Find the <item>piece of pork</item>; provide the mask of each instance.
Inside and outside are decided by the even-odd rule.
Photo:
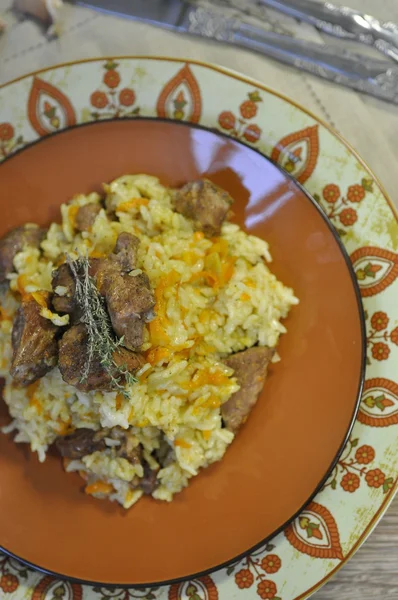
[[[126,348],[119,346],[117,350],[113,353],[113,360],[118,368],[123,368],[130,373],[134,373],[143,367],[146,361],[144,355],[139,353],[131,351]]]
[[[62,457],[70,459],[79,459],[96,451],[100,451],[106,448],[105,438],[107,433],[102,430],[96,431],[86,428],[79,428],[69,435],[58,437],[55,442],[55,445]]]
[[[135,276],[122,276],[116,272],[108,275],[105,291],[105,297],[113,328],[118,337],[123,337],[124,345],[131,350],[138,350],[141,346],[143,342],[144,323],[151,319],[153,309],[155,305],[155,300],[146,274],[142,273]]]
[[[91,274],[95,279],[98,290],[105,298],[113,329],[118,337],[123,337],[125,346],[133,351],[139,349],[143,342],[144,324],[151,319],[155,302],[148,276],[142,272],[132,276],[126,273],[136,267],[136,255],[139,242],[138,238],[127,233],[120,233],[114,251],[107,259],[100,259],[97,263],[93,263],[91,267]]]
[[[234,370],[234,374],[240,387],[221,408],[222,417],[226,428],[234,433],[244,424],[250,412],[256,403],[261,392],[266,378],[268,365],[271,360],[274,353],[274,349],[263,347],[252,347],[247,350],[234,354],[224,360],[225,364]]]
[[[114,387],[111,374],[101,363],[101,357],[94,357],[91,362],[91,366],[86,378],[82,378],[89,358],[88,345],[89,338],[85,323],[74,325],[65,332],[59,343],[59,368],[64,381],[82,391],[87,392],[93,390],[100,390],[111,391]],[[133,373],[144,365],[145,361],[144,356],[129,351],[125,348],[119,347],[113,356],[113,360],[118,367],[125,367],[126,371]]]
[[[159,448],[155,450],[155,455],[156,459],[163,469],[176,461],[176,456],[174,448],[164,439],[160,440]]]
[[[64,313],[71,314],[79,311],[75,299],[75,287],[76,289],[75,281],[68,263],[62,263],[52,274],[52,288],[54,292],[52,303],[54,308],[57,313]]]
[[[91,231],[94,224],[96,218],[101,210],[101,205],[93,202],[82,206],[78,210],[75,219],[75,226],[77,230],[83,232],[83,231],[87,232]]]
[[[159,480],[157,479],[157,475],[158,471],[150,468],[147,462],[145,460],[143,464],[144,472],[144,476],[140,479],[139,486],[141,488],[145,495],[151,495],[159,485]]]
[[[232,214],[230,210],[233,200],[229,194],[208,180],[205,179],[196,181],[189,182],[176,192],[174,198],[174,207],[177,212],[192,220],[196,230],[203,231],[206,236],[213,237],[220,234],[222,223]]]
[[[132,464],[140,464],[142,459],[142,446],[137,443],[137,437],[128,430],[125,430],[120,427],[115,427],[110,429],[106,428],[96,431],[86,428],[80,428],[76,430],[71,434],[58,437],[55,443],[58,450],[63,457],[75,459],[81,458],[96,451],[101,451],[108,448],[105,439],[106,438],[121,442],[119,446],[112,446],[116,456],[126,459]]]
[[[13,261],[17,253],[23,250],[25,246],[30,246],[34,248],[39,248],[42,241],[46,234],[46,230],[42,229],[35,225],[25,225],[16,228],[8,232],[0,241],[0,283],[5,283],[7,280],[7,276],[14,271]]]
[[[114,447],[115,452],[117,457],[125,458],[127,460],[133,465],[141,463],[142,457],[142,447],[139,443],[138,445],[136,436],[128,430],[123,429],[120,427],[115,427],[110,430],[107,436],[112,439],[120,441],[120,445]]]
[[[114,252],[107,257],[90,259],[89,274],[94,280],[100,294],[104,296],[114,332],[119,337],[123,337],[125,346],[131,350],[138,350],[143,342],[144,324],[152,318],[155,301],[147,275],[141,272],[133,276],[129,274],[136,266],[139,239],[125,231],[118,236]],[[75,282],[69,264],[62,264],[53,274],[52,285],[55,293],[53,302],[54,308],[57,312],[64,312],[74,315],[72,320],[75,324],[82,316],[75,300]],[[76,356],[74,363],[78,360]]]
[[[95,277],[97,273],[102,272],[102,278],[105,272],[109,271],[128,272],[134,269],[136,265],[137,255],[137,250],[139,243],[138,238],[126,232],[122,232],[118,237],[114,251],[108,258],[91,258],[90,261],[89,273],[91,277]],[[54,292],[53,305],[56,312],[71,314],[75,315],[75,322],[80,316],[80,312],[76,303],[75,296],[76,284],[70,267],[67,263],[63,263],[52,273],[52,287]],[[93,203],[83,206],[79,211],[83,208],[97,205]]]
[[[10,372],[15,381],[22,385],[29,385],[47,373],[57,364],[58,350],[56,336],[58,329],[50,320],[43,318],[40,314],[42,307],[29,295],[23,299],[15,318],[12,331],[12,346],[13,352]]]
[[[78,389],[85,392],[93,390],[105,390],[109,391],[113,388],[110,375],[101,363],[99,358],[95,357],[91,363],[91,367],[86,379],[82,380],[85,367],[88,361],[88,333],[85,325],[81,323],[68,328],[59,342],[59,368],[64,381],[74,386]]]
[[[139,238],[127,232],[123,232],[119,234],[113,253],[109,257],[110,261],[115,262],[122,273],[127,273],[136,268],[137,262],[137,253],[140,242]]]

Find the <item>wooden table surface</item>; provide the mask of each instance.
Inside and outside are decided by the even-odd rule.
[[[15,16],[10,10],[13,0],[0,0],[0,15],[4,16],[9,25],[8,35],[0,37],[0,83],[40,68],[66,61],[93,56],[131,54],[139,55],[164,54],[196,58],[230,67],[271,85],[280,92],[292,97],[328,122],[351,142],[383,182],[387,190],[398,205],[398,107],[325,83],[318,79],[281,66],[261,56],[208,41],[189,40],[185,37],[125,21],[116,21],[111,17],[106,17],[77,6],[66,5],[62,34],[59,40],[48,40],[43,29],[30,20]],[[349,562],[321,589],[312,597],[316,600],[398,600],[398,496],[369,539]],[[398,0],[334,0],[335,4],[348,4],[355,8],[375,14],[382,19],[398,22]],[[298,25],[271,11],[264,11],[259,2],[252,1],[250,10],[263,12],[260,16],[278,29],[313,39],[320,35],[311,28],[301,25],[299,33],[293,29]],[[224,4],[228,2],[236,7],[249,6],[251,0],[216,0]]]
[[[397,600],[398,596],[398,496],[396,496],[388,511],[375,530],[350,561],[322,588],[311,597],[315,600],[382,600],[386,599]]]

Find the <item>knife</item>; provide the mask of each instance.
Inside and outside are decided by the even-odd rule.
[[[398,63],[398,25],[391,22],[381,22],[374,17],[343,6],[337,6],[329,2],[321,3],[310,0],[260,0],[262,4],[303,21],[310,23],[323,32],[339,38],[352,40],[372,46]]]
[[[129,17],[136,20],[175,31],[213,39],[250,49],[325,79],[374,96],[398,105],[398,68],[387,61],[371,58],[342,49],[296,39],[289,36],[267,31],[234,18],[228,18],[219,13],[195,6],[184,0],[75,0],[78,4],[108,13]]]

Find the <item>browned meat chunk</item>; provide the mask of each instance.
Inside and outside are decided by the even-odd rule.
[[[10,373],[16,382],[23,385],[30,384],[46,374],[57,364],[58,350],[56,336],[58,328],[50,321],[40,316],[41,306],[31,297],[22,300],[22,303],[17,312],[12,331],[12,343],[13,353]]]
[[[90,370],[86,379],[82,380],[85,366],[88,360],[88,333],[85,325],[81,323],[73,326],[65,332],[59,343],[59,368],[64,381],[74,386],[81,391],[100,390],[111,390],[112,388],[110,375],[101,364],[99,359],[93,358]]]
[[[126,232],[122,232],[118,237],[114,250],[107,258],[90,258],[90,276],[94,278],[98,276],[97,283],[98,288],[101,293],[105,294],[105,285],[108,280],[114,273],[125,274],[136,268],[138,247],[140,242],[137,237]]]
[[[161,439],[159,447],[155,452],[156,459],[163,469],[164,468],[175,462],[176,458],[175,452],[174,448],[169,445],[165,439]]]
[[[118,238],[114,253],[107,259],[101,260],[91,266],[91,272],[95,279],[98,290],[105,297],[113,328],[118,337],[124,337],[124,345],[131,350],[136,350],[142,345],[144,324],[151,319],[155,301],[147,275],[143,273],[133,276],[127,275],[122,271],[129,271],[135,266],[137,249],[139,242],[137,238],[126,233],[121,233]]]
[[[101,209],[101,205],[94,203],[90,203],[80,207],[76,215],[75,222],[75,226],[78,231],[91,231],[93,225],[95,220]]]
[[[254,347],[249,349],[235,354],[229,357],[224,361],[226,365],[234,370],[234,374],[240,387],[238,391],[232,395],[226,403],[222,405],[221,412],[224,423],[227,429],[235,433],[245,422],[250,412],[256,403],[259,395],[262,389],[266,378],[268,365],[274,353],[273,349],[262,347]]]
[[[52,287],[54,291],[53,301],[52,299],[53,306],[57,313],[66,313],[70,314],[76,311],[77,308],[74,296],[75,292],[75,282],[68,264],[64,263],[52,273]]]
[[[31,246],[35,248],[39,247],[46,234],[45,230],[33,225],[26,225],[16,228],[7,233],[0,241],[0,283],[5,283],[7,280],[6,276],[14,271],[13,260],[17,253],[23,250],[24,246]]]
[[[150,288],[148,277],[144,274],[140,274],[136,276],[122,276],[118,273],[114,273],[107,278],[105,296],[108,310],[115,333],[120,337],[124,337],[124,345],[131,350],[139,349],[143,342],[143,337],[144,323],[150,319],[155,302],[153,294]]]
[[[118,237],[114,251],[114,253],[110,255],[110,259],[116,263],[121,271],[126,273],[132,270],[136,267],[137,259],[137,252],[140,242],[137,237],[126,232],[122,232]]]
[[[157,472],[149,467],[148,463],[144,462],[143,464],[144,472],[144,476],[140,480],[139,487],[141,488],[145,495],[151,495],[159,485],[159,482],[157,478]]]
[[[146,361],[143,355],[129,350],[125,348],[120,346],[114,354],[113,359],[117,367],[124,367],[128,372],[132,373],[138,370],[143,367]]]
[[[105,299],[113,329],[117,336],[124,338],[124,346],[131,350],[136,350],[142,345],[143,341],[144,324],[151,319],[155,302],[147,275],[140,273],[134,276],[128,274],[136,265],[137,252],[139,239],[125,232],[119,235],[114,252],[106,258],[91,258],[89,272],[94,281],[98,290]],[[54,307],[58,312],[65,312],[74,315],[73,323],[81,317],[75,298],[76,285],[69,265],[64,264],[54,272],[52,284],[55,292]],[[121,350],[115,358],[118,365],[127,358],[127,367],[129,371],[139,369],[142,365],[142,357]],[[69,358],[76,367],[75,362],[80,360],[77,355],[73,360],[73,351]],[[70,379],[65,373],[66,381]],[[69,344],[72,338],[67,338]]]
[[[57,438],[55,444],[62,457],[73,459],[79,459],[96,451],[100,451],[106,448],[105,439],[106,433],[101,430],[97,432],[87,428],[80,428],[75,430],[72,434]]]
[[[177,212],[193,220],[195,229],[203,231],[207,237],[211,237],[219,235],[221,230],[222,223],[228,218],[233,200],[229,194],[208,180],[204,179],[188,183],[176,192],[174,199],[174,207]]]
[[[142,446],[136,442],[137,439],[135,435],[130,433],[130,432],[119,427],[115,427],[111,429],[108,437],[121,442],[119,447],[115,447],[116,456],[127,459],[132,464],[140,464],[142,459]]]
[[[87,375],[86,379],[83,379],[84,370],[88,360],[88,335],[86,327],[83,323],[71,327],[65,333],[59,343],[59,368],[64,381],[74,386],[81,391],[100,390],[113,390],[113,384],[111,375],[107,369],[102,365],[99,358],[94,357],[91,362],[91,367]],[[119,366],[125,366],[128,372],[133,372],[142,367],[145,361],[142,355],[133,353],[124,348],[120,347],[114,355],[114,361]]]

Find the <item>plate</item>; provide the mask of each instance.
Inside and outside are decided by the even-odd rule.
[[[78,192],[101,191],[101,184],[128,172],[157,175],[162,183],[173,188],[202,177],[210,179],[234,196],[234,220],[245,227],[246,231],[269,241],[273,259],[273,273],[295,291],[301,302],[285,322],[288,332],[277,347],[283,360],[274,366],[255,410],[221,462],[204,471],[169,504],[145,498],[127,512],[82,494],[81,478],[63,473],[59,456],[53,455],[42,465],[34,458],[26,459],[26,450],[3,438],[0,442],[1,469],[8,483],[0,498],[0,511],[9,517],[0,526],[0,542],[8,552],[38,567],[66,577],[109,584],[141,585],[181,579],[219,568],[261,544],[275,534],[304,506],[323,482],[345,442],[354,419],[363,382],[365,338],[359,291],[347,256],[335,232],[319,208],[288,174],[261,154],[235,140],[188,124],[138,118],[94,123],[72,128],[45,138],[9,158],[0,167],[0,178],[9,204],[7,226],[34,221],[46,226],[50,213],[56,220],[60,205]],[[171,538],[183,539],[188,530],[196,543],[189,548],[180,543],[169,553]],[[247,514],[244,527],[232,527],[241,511]],[[62,545],[52,546],[53,535],[62,540]],[[92,553],[91,548],[106,547],[105,553]],[[313,430],[305,434],[309,414]],[[29,199],[20,206],[19,198]]]
[[[101,119],[140,116],[183,120],[218,129],[253,146],[280,164],[310,191],[333,222],[351,257],[367,313],[368,333],[368,362],[364,390],[355,428],[323,489],[290,525],[269,544],[215,573],[152,589],[128,590],[129,597],[184,598],[197,597],[205,599],[248,597],[295,599],[309,594],[348,558],[368,533],[395,493],[398,456],[397,426],[398,422],[397,386],[393,366],[397,358],[397,223],[389,203],[375,179],[348,146],[315,117],[256,82],[212,66],[169,59],[139,58],[122,58],[115,60],[100,60],[57,67],[4,86],[0,92],[2,116],[0,128],[1,150],[4,157],[45,135],[73,125]],[[25,594],[27,589],[44,597],[59,588],[71,598],[125,597],[126,592],[119,588],[110,592],[100,586],[95,589],[76,583],[60,583],[49,576],[44,577],[22,566],[12,558],[1,559],[1,588]],[[319,410],[305,411],[306,396],[301,394],[295,406],[297,416],[307,416],[303,421],[297,421],[287,437],[269,439],[267,451],[258,458],[262,468],[283,454],[285,471],[277,472],[280,497],[287,498],[297,446],[290,445],[292,431],[302,446],[309,445],[309,461],[320,447],[312,444],[319,434],[313,418],[322,417]],[[151,557],[153,562],[163,563],[175,548],[195,549],[201,547],[202,556],[212,555],[213,545],[202,548],[196,538],[198,527],[172,530],[173,550],[169,546],[162,556]],[[253,505],[246,504],[235,512],[229,540],[234,545],[241,533],[247,536],[253,522]],[[40,531],[40,537],[29,542],[51,555],[60,543],[57,528],[51,534]],[[12,519],[13,527],[27,536],[35,515],[50,509],[48,501],[22,522]],[[52,156],[41,154],[43,177],[53,176],[55,166],[61,171],[64,165],[50,160]],[[48,143],[72,132],[66,132],[42,142],[2,165],[2,169]],[[296,488],[306,484],[307,461],[294,473]],[[273,500],[268,488],[257,493],[257,506],[267,507]],[[317,375],[317,368],[302,380],[309,397]],[[169,161],[181,168],[177,145],[169,145]],[[106,144],[100,147],[98,166],[105,165],[110,157]],[[276,390],[281,363],[266,385]],[[152,522],[149,529],[153,549],[160,542]],[[95,508],[104,514],[110,529],[113,509]],[[333,280],[329,277],[323,291],[334,292]],[[329,434],[327,415],[323,415],[321,430]],[[244,479],[235,482],[235,494],[242,493]],[[12,218],[24,219],[24,203],[18,202],[20,213]],[[74,548],[77,555],[83,536],[78,533]],[[71,478],[67,478],[66,494],[73,494]],[[233,445],[224,460],[233,460]],[[29,190],[32,195],[40,181],[36,180]],[[186,493],[195,494],[195,481]],[[341,393],[339,388],[332,399],[336,402]],[[303,272],[297,255],[296,268]],[[25,176],[19,171],[20,187]],[[350,319],[344,319],[345,328],[350,326]],[[291,326],[285,343],[293,335]],[[86,184],[95,185],[97,178]],[[162,564],[155,567],[161,573]],[[239,173],[240,164],[233,168]]]

